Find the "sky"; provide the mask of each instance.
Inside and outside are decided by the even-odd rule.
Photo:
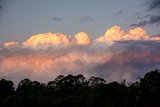
[[[116,81],[121,82],[125,79],[128,82],[133,82],[137,80],[137,78],[141,77],[148,72],[156,69],[160,69],[160,0],[0,0],[0,74],[0,79],[8,79],[13,81],[17,85],[21,79],[27,78],[41,82],[47,82],[54,79],[59,75],[66,75],[70,74],[75,75],[82,74],[87,78],[94,76],[103,77],[107,82]]]
[[[24,42],[26,40],[32,35],[41,33],[52,32],[58,32],[73,36],[78,32],[83,31],[87,32],[93,39],[98,36],[103,35],[106,30],[111,27],[116,25],[120,26],[126,30],[136,26],[130,26],[141,21],[147,15],[149,16],[151,12],[146,12],[148,7],[145,0],[120,0],[122,1],[116,0],[1,0],[0,5],[1,5],[0,18],[0,42],[4,42],[12,40],[20,42]],[[151,35],[159,34],[159,26],[151,24],[153,25],[146,25],[142,27]]]

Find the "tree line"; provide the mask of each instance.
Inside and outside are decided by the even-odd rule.
[[[12,81],[6,80],[4,79],[0,80],[0,107],[159,107],[160,105],[160,72],[159,70],[155,70],[148,73],[142,78],[141,78],[137,81],[133,83],[128,84],[124,81],[120,83],[119,83],[115,81],[110,83],[105,83],[107,82],[103,79],[99,77],[91,77],[91,78],[87,80],[83,75],[79,75],[75,76],[71,75],[66,76],[60,75],[53,81],[51,81],[46,84],[35,81],[32,81],[28,79],[21,80],[21,81],[16,89],[15,90],[14,85]]]

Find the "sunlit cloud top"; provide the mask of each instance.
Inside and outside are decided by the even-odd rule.
[[[59,33],[42,33],[33,35],[25,41],[21,43],[14,41],[5,42],[3,46],[1,44],[0,51],[0,78],[12,79],[16,83],[25,78],[29,78],[33,80],[37,80],[43,82],[47,82],[51,80],[59,75],[76,74],[82,74],[86,76],[86,77],[90,77],[94,75],[99,76],[104,78],[108,81],[121,81],[124,79],[129,82],[131,81],[135,81],[135,78],[141,76],[148,71],[159,68],[160,58],[160,36],[152,36],[148,35],[146,31],[139,27],[127,30],[129,31],[124,30],[119,26],[114,26],[106,30],[106,31],[103,35],[93,39],[85,32],[79,32],[73,36],[69,36],[65,34]]]
[[[76,34],[72,37],[61,33],[54,33],[48,32],[50,33],[44,33],[33,35],[28,39],[22,43],[23,46],[36,47],[42,47],[40,46],[46,47],[56,45],[62,45],[66,46],[77,45],[89,45],[93,42],[99,43],[104,42],[108,43],[118,41],[159,41],[160,39],[160,37],[158,36],[152,36],[148,35],[146,31],[143,28],[139,27],[131,29],[130,29],[127,31],[123,30],[120,26],[114,26],[106,30],[105,34],[96,38],[95,40],[91,39],[91,37],[85,32],[80,32]],[[15,46],[21,44],[15,41],[11,41],[9,42],[4,43],[5,46]]]

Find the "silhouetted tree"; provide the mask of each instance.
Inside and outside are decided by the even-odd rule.
[[[8,80],[3,79],[1,80],[0,81],[0,106],[3,106],[3,104],[6,98],[13,94],[14,93],[14,89],[13,85],[14,85],[12,81],[8,81]]]
[[[140,98],[141,107],[143,106],[144,107],[159,107],[160,103],[160,72],[157,70],[153,71],[150,71],[152,72],[148,73],[143,77],[145,78],[141,78],[140,81],[140,92],[141,98],[140,96],[141,100]]]
[[[25,79],[20,82],[16,90],[17,91],[14,91],[13,82],[2,79],[0,82],[0,107],[99,107],[154,107],[159,107],[160,103],[160,72],[157,70],[147,73],[142,79],[141,77],[140,82],[136,82],[128,84],[127,86],[125,81],[124,81],[120,83],[116,82],[106,83],[107,82],[103,79],[99,77],[92,77],[87,81],[85,77],[83,75],[79,75],[75,76],[71,75],[65,76],[61,75],[57,77],[54,81],[49,81],[46,85],[42,83],[40,83],[36,81],[32,81],[28,79]]]
[[[137,82],[130,84],[127,90],[127,97],[126,104],[127,102],[126,107],[130,106],[128,107],[138,107],[139,97],[140,99],[139,92],[139,82],[135,81]]]
[[[101,84],[105,84],[107,82],[105,80],[99,77],[95,77],[93,76],[88,80],[89,86],[95,87],[94,86]]]
[[[40,83],[36,81],[32,81],[28,79],[25,79],[20,82],[16,91],[17,92],[15,97],[14,95],[15,99],[16,97],[15,106],[20,107],[27,107],[32,106],[32,107],[36,106],[37,101],[38,101],[41,94],[42,94],[43,90],[45,87],[45,85]]]

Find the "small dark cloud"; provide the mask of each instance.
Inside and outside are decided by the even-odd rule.
[[[82,24],[86,23],[87,22],[91,22],[92,20],[93,19],[89,16],[82,16],[79,18],[79,22]]]
[[[148,14],[144,16],[143,19],[146,18],[148,18],[152,16],[151,14]]]
[[[63,19],[58,17],[54,17],[52,18],[51,19],[51,20],[58,21],[63,21]]]
[[[9,2],[13,1],[11,0],[0,0],[0,11],[3,11],[3,9],[8,3]]]
[[[144,20],[145,21],[142,21],[136,24],[131,24],[130,26],[132,27],[137,26],[141,27],[139,26],[144,26],[148,24],[148,21]]]
[[[159,9],[160,11],[160,0],[148,0],[146,3],[147,7],[148,5],[148,10],[151,11],[157,9]]]
[[[155,24],[155,25],[159,25],[160,23],[160,0],[148,0],[146,1],[145,2],[145,6],[147,7],[146,11],[145,11],[147,15],[143,16],[142,17],[140,16],[142,15],[138,15],[136,16],[141,17],[140,19],[141,21],[137,23],[132,24],[130,25],[131,27],[134,26],[143,26]]]
[[[0,11],[3,11],[3,7],[4,6],[0,5]]]
[[[151,16],[149,22],[151,24],[156,24],[154,23],[160,24],[160,15],[158,16]]]
[[[144,20],[151,17],[153,15],[150,14],[146,14],[148,15],[142,16],[144,17],[137,15],[137,19],[142,20]]]
[[[160,23],[160,16],[152,15],[154,16],[150,16],[149,20],[145,20],[141,21],[140,22],[135,24],[131,24],[131,27],[136,26],[140,26],[138,27],[143,26],[155,24],[159,25]]]
[[[118,11],[118,12],[114,14],[115,16],[120,15],[125,11],[123,10],[122,10]]]

